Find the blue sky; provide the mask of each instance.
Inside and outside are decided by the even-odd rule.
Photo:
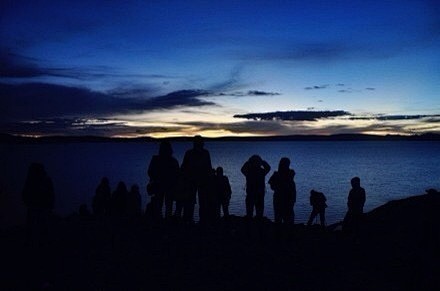
[[[200,134],[210,136],[231,135],[324,134],[348,133],[409,134],[440,131],[440,5],[438,1],[224,1],[214,4],[207,1],[2,1],[0,8],[0,132],[27,135],[78,135],[93,134],[107,136],[172,136]]]

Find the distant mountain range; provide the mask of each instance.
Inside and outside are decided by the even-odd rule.
[[[406,136],[402,135],[387,135],[383,136],[377,135],[355,134],[320,135],[298,135],[276,136],[234,137],[236,136],[212,138],[206,138],[207,141],[440,141],[440,134],[426,133],[426,134]],[[151,142],[161,140],[160,138],[143,137],[139,138],[117,138],[93,136],[56,136],[34,137],[26,137],[7,134],[0,134],[0,143],[70,143],[93,142]],[[175,141],[191,141],[193,137],[174,137],[165,139]]]

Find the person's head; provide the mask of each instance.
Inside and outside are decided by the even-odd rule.
[[[316,195],[318,192],[314,190],[311,190],[310,193],[311,196]]]
[[[285,157],[284,157],[282,158],[281,159],[279,163],[278,170],[279,171],[286,171],[288,170],[290,165],[290,161],[289,158]]]
[[[258,155],[254,155],[249,158],[249,162],[254,165],[258,165],[257,166],[261,165],[262,161],[261,157]]]
[[[36,163],[34,162],[29,166],[28,175],[29,178],[38,180],[39,179],[43,178],[47,175],[46,174],[44,167],[41,163]]]
[[[217,167],[216,171],[216,175],[219,176],[223,176],[223,168],[221,167]]]
[[[127,188],[124,182],[122,181],[120,181],[117,186],[117,191],[120,192],[127,192]]]
[[[193,148],[199,150],[203,149],[204,145],[203,137],[199,135],[195,135],[197,136],[194,136],[193,143]]]
[[[351,184],[353,188],[357,188],[360,187],[360,179],[359,177],[355,177],[351,179]]]
[[[159,150],[159,155],[162,156],[172,156],[173,152],[171,144],[169,141],[163,141],[160,143]]]

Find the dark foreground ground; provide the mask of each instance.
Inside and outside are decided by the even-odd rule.
[[[358,239],[335,230],[321,231],[318,227],[307,228],[301,225],[279,231],[272,222],[249,222],[240,217],[232,217],[229,223],[223,222],[214,227],[191,226],[174,224],[150,225],[142,221],[115,221],[75,217],[54,220],[48,243],[42,246],[25,244],[25,228],[11,229],[0,234],[1,252],[0,290],[200,290],[268,290],[440,290],[440,257],[438,253],[440,246],[440,193],[433,193],[390,202],[366,214],[364,227]]]

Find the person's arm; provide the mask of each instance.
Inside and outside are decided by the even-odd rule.
[[[245,176],[247,176],[248,172],[248,162],[245,162],[241,169],[242,174]]]
[[[264,171],[264,175],[265,175],[270,172],[271,167],[270,166],[267,162],[263,160],[261,165],[262,165]]]
[[[157,165],[156,156],[153,156],[151,160],[148,168],[147,173],[150,179],[154,179],[156,175],[157,167]]]
[[[232,192],[230,184],[228,177],[225,177],[225,181],[227,194],[227,197],[230,199]]]
[[[210,156],[209,151],[206,150],[206,154],[207,158],[206,157],[207,163],[207,170],[211,171],[212,169],[212,165]]]

